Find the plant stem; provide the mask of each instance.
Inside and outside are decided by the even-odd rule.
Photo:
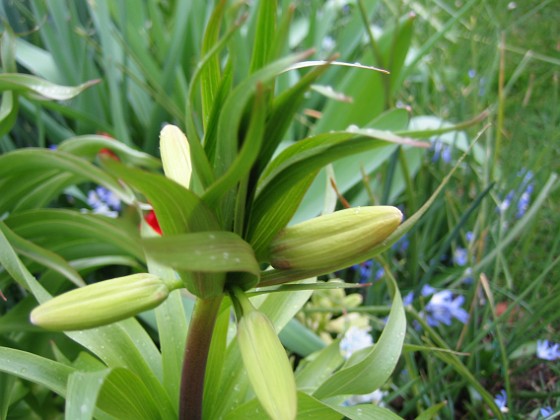
[[[179,407],[179,420],[197,420],[202,419],[202,412],[205,374],[208,355],[215,323],[223,296],[219,296],[206,299],[197,299],[192,315],[188,333],[183,362]]]

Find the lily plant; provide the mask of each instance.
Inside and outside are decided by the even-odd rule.
[[[277,22],[276,9],[265,2],[259,2],[253,55],[247,75],[237,74],[235,55],[226,48],[247,19],[244,14],[222,33],[226,2],[219,2],[211,16],[203,39],[203,55],[186,93],[186,117],[182,128],[168,123],[159,133],[163,174],[158,171],[158,160],[104,136],[86,136],[65,140],[55,151],[42,149],[19,150],[0,156],[0,173],[13,183],[14,190],[32,192],[43,204],[67,187],[88,180],[108,188],[129,207],[128,218],[141,226],[137,231],[117,220],[65,210],[34,209],[28,215],[15,212],[0,222],[0,263],[17,282],[32,293],[40,304],[29,314],[32,324],[62,333],[94,354],[77,364],[53,361],[12,349],[0,348],[0,357],[9,372],[44,385],[67,398],[67,415],[148,418],[244,418],[265,413],[273,419],[293,419],[303,412],[318,418],[358,417],[361,412],[341,404],[348,395],[372,393],[388,379],[401,353],[406,325],[402,301],[394,279],[387,276],[392,303],[385,330],[374,345],[343,359],[335,342],[295,369],[277,334],[318,288],[356,287],[352,284],[318,282],[317,277],[370,259],[397,242],[426,210],[431,200],[403,224],[401,210],[391,206],[361,206],[323,213],[300,223],[290,224],[315,177],[325,165],[342,158],[395,145],[408,149],[427,145],[372,126],[315,133],[284,144],[290,127],[311,87],[330,67],[342,65],[366,72],[378,72],[371,66],[336,62],[334,57],[309,62],[312,50],[281,57],[287,38],[288,20]],[[42,237],[61,229],[99,235],[103,229],[105,241],[127,250],[144,267],[133,274],[86,285],[71,266],[49,253],[54,268],[81,287],[56,296],[35,279],[16,254],[41,248],[23,238],[27,226],[41,216],[44,221]],[[153,309],[158,348],[134,316]],[[49,190],[32,190],[31,178],[52,180]],[[372,405],[358,409],[374,415],[394,416],[390,411]],[[184,300],[195,300],[188,326]],[[16,369],[17,363],[29,365],[29,372]]]

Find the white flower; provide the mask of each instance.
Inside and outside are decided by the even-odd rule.
[[[369,328],[359,328],[352,325],[345,334],[341,341],[339,346],[342,356],[347,359],[355,352],[373,345],[373,340],[369,332]]]
[[[349,398],[345,401],[343,405],[350,406],[360,404],[371,403],[383,407],[384,405],[382,399],[389,393],[386,391],[376,390],[369,394],[359,395],[355,395]]]

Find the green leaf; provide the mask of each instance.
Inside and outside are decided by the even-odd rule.
[[[305,94],[313,83],[330,67],[328,62],[313,69],[302,77],[297,83],[274,98],[267,120],[265,136],[266,141],[263,143],[258,162],[259,168],[261,172],[268,163],[282,140],[288,128],[293,122],[295,114],[300,108],[302,103],[305,99]]]
[[[231,232],[219,231],[207,231],[203,232],[144,239],[142,243],[149,256],[159,263],[177,270],[208,273],[245,272],[252,274],[254,278],[246,284],[242,284],[244,288],[249,288],[255,285],[260,274],[260,267],[255,259],[251,246],[237,235]]]
[[[411,216],[402,223],[385,241],[371,249],[367,255],[360,259],[365,260],[371,258],[388,249],[394,244],[412,228],[428,210],[449,181],[454,173],[463,161],[467,154],[465,153],[457,162],[450,172],[446,176],[436,190],[432,194],[428,200]],[[321,270],[304,270],[278,270],[274,269],[263,272],[259,286],[263,287],[291,281],[330,272],[337,268],[326,267]],[[477,143],[473,142],[468,150]]]
[[[276,26],[277,0],[270,0],[268,1],[263,1],[258,3],[258,8],[256,16],[254,41],[250,67],[250,73],[253,73],[260,69],[270,62],[271,55],[271,50],[273,46],[276,30]]]
[[[91,86],[99,82],[99,80],[92,80],[74,87],[57,85],[32,75],[13,73],[4,73],[0,75],[0,91],[11,90],[18,92],[33,99],[41,100],[45,99],[50,100],[69,100]]]
[[[340,340],[337,339],[323,349],[317,352],[310,357],[303,360],[295,373],[297,388],[311,394],[327,379],[332,375],[334,371],[340,367],[344,361],[339,348]]]
[[[388,409],[371,404],[359,404],[361,405],[349,406],[350,407],[334,406],[330,405],[333,409],[342,414],[347,418],[351,420],[357,420],[365,418],[373,419],[394,420],[402,420],[402,418]]]
[[[180,386],[182,367],[188,327],[188,319],[184,316],[185,312],[181,291],[177,290],[170,293],[167,299],[155,309],[156,326],[159,338],[159,345],[161,353],[162,367],[162,382],[169,396],[178,396],[180,391]],[[149,272],[161,278],[172,278],[177,275],[171,268],[159,264],[148,255],[146,257]],[[153,230],[144,222],[142,222],[142,234],[146,237],[155,237]],[[172,401],[175,409],[178,410],[178,399],[173,398]]]
[[[34,74],[45,79],[57,82],[64,80],[58,69],[55,61],[50,53],[43,49],[21,38],[16,38],[16,58],[18,63],[29,70]]]
[[[214,215],[195,194],[162,175],[149,173],[141,170],[125,166],[111,159],[102,159],[103,164],[112,173],[146,196],[152,205],[154,209],[163,232],[168,235],[197,231],[218,230],[219,226]]]
[[[406,318],[402,301],[396,282],[392,278],[388,280],[388,285],[393,295],[393,300],[387,323],[379,339],[371,349],[358,352],[352,355],[345,365],[328,379],[312,394],[321,399],[337,395],[349,395],[370,393],[382,386],[389,378],[395,367],[402,350],[406,328]]]
[[[4,233],[8,240],[12,245],[18,254],[23,255],[61,274],[78,286],[84,286],[85,282],[77,271],[60,256],[27,240],[16,234],[5,226]]]
[[[272,161],[265,171],[258,186],[258,190],[249,225],[248,237],[255,250],[258,260],[262,258],[271,240],[288,222],[295,211],[295,206],[290,207],[291,213],[284,208],[282,214],[278,214],[279,204],[285,197],[289,193],[298,191],[301,197],[302,180],[309,182],[309,177],[314,176],[325,165],[340,158],[380,147],[388,142],[392,143],[428,147],[423,143],[415,142],[384,131],[372,129],[358,130],[359,136],[352,132],[341,132],[322,134],[299,141],[286,149]],[[299,201],[293,204],[298,205],[302,197]]]
[[[7,227],[2,220],[0,223],[0,264],[13,279],[23,288],[32,292],[36,299],[41,303],[47,300],[51,297],[47,291],[36,280],[22,263],[18,257],[12,246],[6,237]]]
[[[322,402],[303,392],[297,392],[297,404],[298,408],[297,417],[298,420],[313,420],[317,419],[326,420],[339,420],[344,417],[339,413],[336,407],[330,407]],[[253,399],[238,407],[234,410],[228,413],[226,418],[229,420],[242,420],[250,418],[255,418],[257,419],[264,418],[265,414],[264,410],[256,398]]]
[[[47,206],[66,188],[79,182],[76,176],[70,173],[53,171],[31,171],[24,174],[19,174],[6,178],[7,182],[10,186],[4,197],[12,200],[6,200],[5,205],[0,205],[1,208],[10,213],[14,213],[27,210],[35,209]]]
[[[161,168],[162,165],[160,160],[146,153],[136,150],[117,140],[99,135],[87,135],[67,139],[59,145],[57,150],[88,159],[93,160],[102,149],[107,149],[113,152],[126,163],[137,166],[156,169]]]
[[[114,26],[109,13],[109,2],[102,1],[87,3],[90,15],[98,37],[100,46],[100,52],[98,58],[98,64],[101,68],[104,76],[104,82],[108,87],[109,110],[110,118],[115,128],[116,137],[126,144],[131,144],[128,121],[125,115],[126,106],[123,91],[120,87],[120,79],[128,77],[119,70],[118,65],[122,63],[124,55],[120,46],[114,39]]]
[[[5,91],[2,95],[0,107],[0,137],[2,137],[6,134],[10,132],[14,125],[16,121],[19,109],[19,105],[18,98],[17,94],[11,91]]]
[[[68,366],[25,351],[4,347],[0,347],[0,371],[6,372],[13,375],[42,385],[62,396],[66,395],[68,377],[74,372],[73,368]]]
[[[227,170],[237,155],[238,149],[238,140],[237,135],[245,108],[251,97],[255,94],[258,84],[266,84],[272,80],[294,63],[309,55],[309,51],[304,53],[294,54],[274,62],[254,73],[238,85],[228,97],[224,104],[220,117],[218,128],[218,137],[216,153],[214,163],[215,171],[218,176],[223,175]]]
[[[20,301],[5,314],[0,317],[0,334],[7,334],[17,332],[25,332],[29,331],[36,332],[42,331],[40,328],[33,325],[29,322],[29,313],[37,304],[36,300],[31,296],[28,296]]]
[[[33,171],[33,175],[37,175],[37,171],[50,171],[54,170],[71,173],[76,176],[75,182],[89,180],[95,182],[108,188],[117,194],[119,198],[127,203],[133,202],[134,198],[131,192],[125,188],[115,179],[97,167],[85,160],[67,153],[35,148],[28,148],[14,151],[0,156],[0,179],[9,176],[26,176]]]
[[[112,244],[141,261],[144,259],[144,253],[138,241],[139,237],[138,233],[125,224],[117,220],[103,216],[81,213],[76,211],[60,209],[39,209],[22,212],[13,215],[4,221],[17,235],[34,242],[41,246],[48,247],[55,243],[81,238],[88,238],[103,243]]]
[[[129,319],[118,323],[96,329],[66,333],[66,335],[92,352],[110,367],[127,367],[141,378],[158,400],[161,411],[170,417],[177,417],[166,393],[161,384],[161,359],[155,345],[148,334],[135,319]],[[48,292],[42,287],[21,262],[3,233],[4,223],[0,221],[0,265],[24,288],[31,291],[37,300],[41,303],[51,298]],[[57,387],[54,392],[65,392],[65,388]],[[38,383],[43,383],[44,379],[40,375],[37,379]],[[53,365],[48,362],[43,363],[54,369]],[[47,374],[55,378],[56,372]],[[65,385],[67,380],[65,376],[63,380]],[[32,220],[42,220],[33,217]]]
[[[109,414],[117,418],[129,418],[150,420],[164,418],[162,419],[177,418],[177,413],[165,409],[165,405],[147,384],[143,382],[129,370],[122,368],[115,368],[108,375],[104,383],[98,398],[98,406]]]
[[[367,49],[356,60],[362,64],[378,66],[389,70],[391,74],[383,74],[378,72],[359,69],[350,70],[331,83],[337,82],[336,90],[342,92],[353,99],[352,104],[334,101],[329,101],[323,109],[322,116],[313,129],[313,133],[325,132],[329,130],[339,130],[344,129],[352,124],[363,126],[390,107],[392,98],[391,91],[395,91],[401,84],[394,81],[393,72],[400,73],[404,58],[410,45],[410,39],[413,17],[407,15],[398,22],[397,26],[384,31],[374,45]],[[349,60],[355,60],[355,56]],[[377,93],[372,96],[371,92]]]
[[[436,417],[437,413],[443,408],[447,405],[447,401],[444,401],[430,407],[422,412],[417,416],[415,420],[430,420]]]
[[[98,394],[111,370],[112,369],[104,369],[99,371],[89,372],[76,371],[70,374],[68,381],[65,409],[65,417],[71,419],[89,419],[93,418],[97,402]]]
[[[372,180],[376,177],[376,173],[390,157],[398,146],[387,144],[386,146],[342,158],[332,163],[334,171],[334,179],[340,194],[345,195],[353,186],[364,183],[363,174],[368,174]],[[291,222],[295,223],[309,219],[318,215],[325,202],[326,196],[333,190],[329,179],[333,177],[322,169],[306,193]],[[394,109],[379,115],[366,126],[380,130],[386,130],[390,131],[403,130],[408,127],[408,112],[403,109]],[[352,203],[372,204],[369,197],[364,188],[360,188],[360,195],[356,197],[345,197],[352,198]],[[420,149],[411,148],[406,151],[424,153]],[[398,188],[394,187],[392,191],[399,192]]]
[[[248,398],[250,389],[247,375],[244,369],[238,346],[236,340],[232,340],[229,344],[224,357],[224,364],[220,385],[213,394],[213,400],[205,402],[204,413],[209,418],[217,418],[224,416]],[[264,313],[273,324],[276,331],[280,332],[303,306],[311,296],[311,291],[300,291],[298,292],[287,292],[256,296],[251,298],[251,302],[259,311]],[[314,278],[301,282],[315,282]]]
[[[252,166],[258,156],[263,138],[266,114],[265,99],[265,93],[262,85],[259,84],[256,92],[251,114],[251,121],[240,151],[235,159],[225,173],[213,184],[208,188],[203,197],[204,202],[211,208],[217,205],[219,201],[229,189],[233,187],[239,181],[247,177]],[[231,201],[225,203],[224,214],[227,210],[228,205],[233,207],[234,203]],[[228,215],[224,215],[224,220],[229,220]],[[229,212],[233,213],[233,209]],[[245,200],[240,200],[244,203]]]
[[[205,64],[200,70],[200,84],[202,104],[202,120],[205,128],[214,103],[214,99],[220,84],[221,75],[220,62],[219,58],[217,54],[210,54]],[[226,1],[220,0],[214,8],[206,27],[203,40],[201,52],[204,57],[211,52],[218,42],[220,32],[220,28],[224,16]]]

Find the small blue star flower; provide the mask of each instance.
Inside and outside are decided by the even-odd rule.
[[[554,414],[554,410],[553,408],[549,406],[545,406],[540,409],[540,413],[543,418],[546,418]]]
[[[443,290],[432,295],[432,296],[425,308],[425,315],[428,325],[434,327],[440,325],[440,324],[451,325],[452,319],[454,318],[464,324],[468,321],[469,315],[462,307],[465,298],[461,295],[454,297],[452,292],[448,290]]]
[[[502,389],[495,397],[494,400],[496,404],[502,413],[507,413],[509,410],[506,405],[507,403],[507,395],[506,391]]]
[[[88,193],[87,202],[95,214],[101,214],[110,217],[117,217],[118,213],[121,208],[121,202],[117,195],[111,191],[103,187],[99,186],[94,190],[90,190]]]
[[[555,360],[560,359],[560,344],[556,343],[549,342],[548,340],[537,340],[537,346],[536,355],[541,359],[551,361]]]
[[[454,263],[458,266],[465,266],[468,262],[468,254],[467,250],[461,247],[457,247],[453,256],[453,259]]]

